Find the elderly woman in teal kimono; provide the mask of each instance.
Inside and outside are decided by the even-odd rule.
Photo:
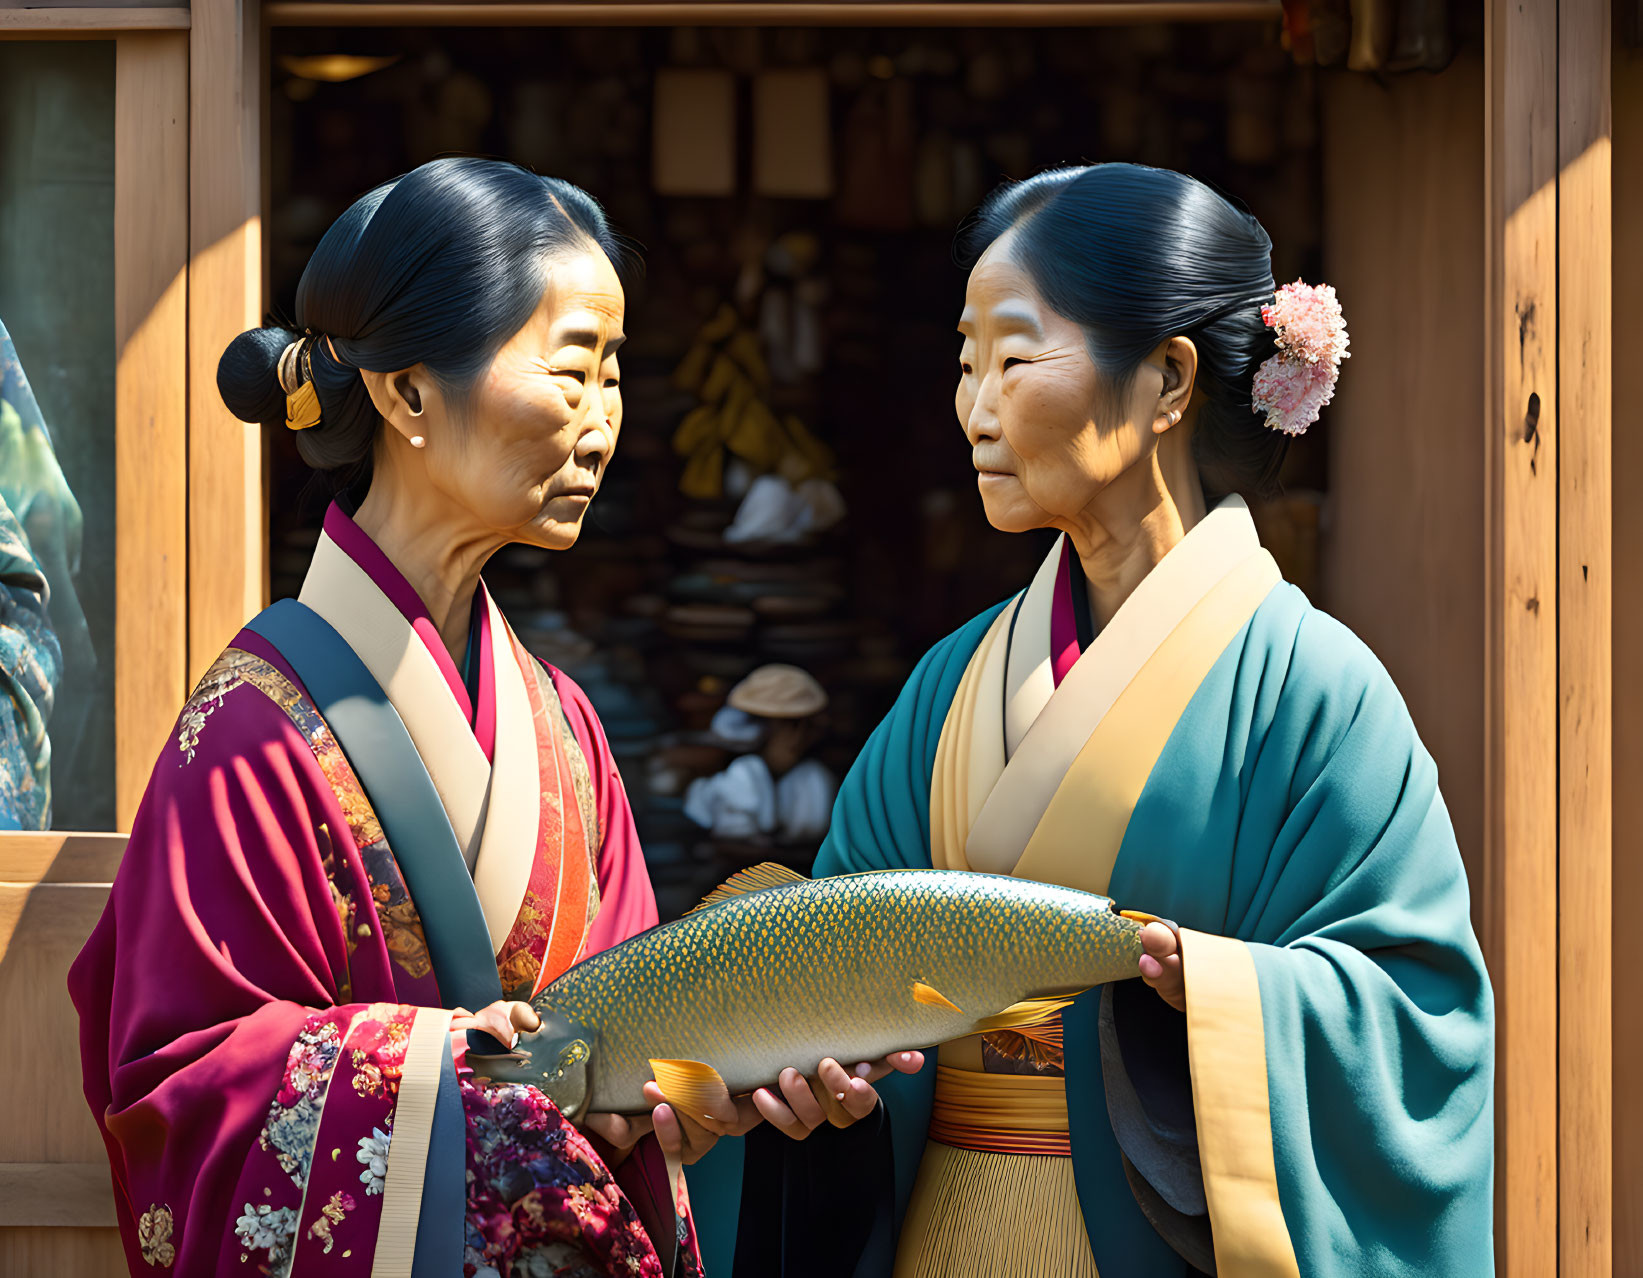
[[[706,1249],[738,1274],[1029,1275],[1484,1275],[1492,1272],[1492,994],[1469,919],[1469,891],[1433,765],[1389,676],[1360,641],[1283,582],[1240,497],[1271,485],[1288,445],[1329,401],[1347,338],[1332,289],[1273,285],[1268,236],[1250,213],[1182,174],[1123,165],[1052,171],[995,194],[972,227],[956,407],[988,520],[1002,532],[1060,531],[1031,583],[930,650],[843,784],[817,874],[925,866],[1006,874],[1103,893],[1178,922],[1148,927],[1137,979],[1086,993],[1054,1022],[942,1045],[935,1069],[888,1079],[877,1119],[793,1145],[758,1134],[719,1146],[693,1181],[703,1221],[714,1205],[741,1220],[736,1240],[708,1231]]]

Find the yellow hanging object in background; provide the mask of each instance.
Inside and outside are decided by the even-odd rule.
[[[728,448],[760,473],[776,468],[785,450],[785,443],[777,420],[769,408],[760,400],[750,398],[731,421],[726,443]]]
[[[680,489],[684,496],[699,500],[717,500],[723,493],[724,450],[720,447],[712,446],[701,449],[687,461],[680,483]]]
[[[682,418],[672,438],[673,451],[687,459],[679,488],[685,496],[700,500],[719,500],[724,494],[725,452],[731,452],[758,473],[793,471],[799,479],[831,476],[832,454],[792,415],[780,421],[761,394],[771,378],[757,333],[740,326],[735,308],[725,304],[703,328],[670,377],[675,388],[695,394],[701,403]]]
[[[673,450],[678,454],[688,456],[707,446],[716,445],[720,437],[718,424],[721,414],[718,408],[703,404],[688,413],[677,428],[672,441]]]
[[[739,379],[738,371],[733,360],[726,353],[719,353],[714,360],[699,393],[704,401],[711,404],[717,402],[727,395]]]
[[[730,303],[723,303],[710,321],[703,327],[699,334],[699,340],[711,344],[717,344],[731,337],[737,329],[737,316],[735,308]]]
[[[672,385],[678,390],[695,393],[701,390],[711,361],[715,353],[713,347],[706,342],[698,341],[675,369],[671,378]]]
[[[726,346],[726,353],[738,363],[751,379],[761,387],[769,383],[768,369],[758,337],[750,330],[741,330]]]

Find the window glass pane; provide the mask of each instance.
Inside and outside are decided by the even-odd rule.
[[[0,421],[0,646],[0,819],[0,828],[36,828],[47,820],[58,829],[113,829],[114,759],[113,685],[115,488],[114,213],[114,44],[110,41],[0,42]],[[48,591],[42,610],[40,579]]]

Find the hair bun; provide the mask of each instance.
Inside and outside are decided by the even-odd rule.
[[[219,362],[217,384],[224,403],[239,420],[271,426],[284,425],[286,407],[285,396],[278,379],[278,365],[285,348],[297,339],[297,334],[277,325],[247,330],[230,343]]]

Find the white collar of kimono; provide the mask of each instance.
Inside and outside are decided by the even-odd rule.
[[[440,667],[407,618],[361,566],[328,536],[322,534],[299,598],[336,630],[363,662],[399,714],[429,774],[475,882],[494,952],[499,951],[515,920],[525,894],[537,848],[540,813],[540,774],[532,709],[511,631],[482,582],[479,586],[489,617],[496,712],[494,763],[488,762]]]
[[[1018,597],[1006,644],[997,645],[981,673],[978,705],[1003,705],[1001,731],[972,743],[971,782],[990,777],[997,784],[972,784],[968,791],[974,810],[965,852],[974,869],[1008,873],[1017,863],[1032,832],[1091,732],[1156,650],[1208,593],[1261,545],[1246,503],[1235,495],[1220,502],[1142,580],[1056,688],[1053,677],[1050,630],[1062,543],[1058,538],[1024,595]]]

